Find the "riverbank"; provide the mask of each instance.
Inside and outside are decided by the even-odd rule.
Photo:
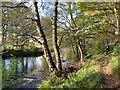
[[[3,79],[3,82],[5,86],[6,90],[8,88],[32,88],[37,89],[37,87],[39,84],[40,83],[44,80],[46,80],[47,76],[49,76],[48,66],[45,60],[40,56],[38,57],[26,57],[12,58],[3,60],[3,75],[2,73],[3,77],[2,75]],[[62,60],[62,67],[65,68],[68,66],[70,66],[70,63],[69,62],[64,60],[63,62]]]
[[[120,88],[120,80],[119,76],[120,74],[119,70],[120,68],[118,64],[120,59],[119,54],[116,54],[112,53],[108,55],[103,54],[94,56],[92,58],[84,60],[84,64],[82,66],[78,71],[71,73],[68,74],[67,77],[61,76],[62,77],[57,77],[55,76],[57,75],[53,74],[48,78],[43,83],[39,85],[39,90],[41,90],[41,88],[72,88],[88,90],[88,89],[92,90],[96,90],[102,88],[100,89],[107,88],[111,88],[117,90],[119,90]]]
[[[12,57],[25,57],[36,56],[40,56],[41,54],[41,57],[44,53],[42,49],[40,48],[35,48],[31,50],[25,49],[27,50],[19,50],[11,49],[7,49],[2,51],[2,59],[6,59]]]

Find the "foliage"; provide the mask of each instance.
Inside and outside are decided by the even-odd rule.
[[[87,87],[92,88],[96,88],[96,86],[98,86],[100,84],[102,76],[101,78],[101,74],[99,69],[98,71],[97,68],[93,67],[96,62],[95,60],[90,60],[88,61],[87,61],[83,67],[79,70],[76,72],[71,73],[69,74],[67,79],[63,76],[58,78],[55,74],[52,74],[47,80],[43,81],[43,83],[37,88],[41,88],[39,89],[44,88],[89,88]],[[96,69],[93,69],[94,68]]]
[[[80,88],[78,89],[83,88],[83,89],[87,88],[85,89],[89,88],[93,90],[94,89],[99,87],[103,82],[103,80],[101,70],[99,65],[98,64],[98,60],[99,56],[95,56],[97,57],[94,57],[94,59],[86,59],[85,63],[81,69],[76,72],[70,73],[68,75],[66,79],[64,76],[58,77],[54,74],[56,73],[52,73],[47,79],[48,80],[43,81],[42,84],[39,85],[38,89],[47,88],[69,88],[67,89],[72,88],[77,88],[75,89]],[[108,62],[104,64],[108,65],[112,71],[112,75],[114,75],[114,77],[118,77],[119,73],[120,75],[118,68],[119,70],[118,60],[120,57],[118,55],[120,54],[118,54],[114,52],[114,53],[109,54],[109,56],[110,57],[106,56],[103,58],[103,62],[107,62],[106,61]]]
[[[17,67],[15,67],[17,63],[16,62],[16,58],[14,58],[9,61],[11,62],[6,64],[4,60],[3,62],[2,69],[3,73],[2,71],[3,75],[2,76],[3,78],[3,80],[10,80],[14,78],[15,78],[15,72],[14,74],[16,68]],[[7,69],[8,67],[9,65],[9,70]],[[12,77],[13,75],[14,77]]]
[[[77,60],[77,59],[74,54],[72,50],[68,49],[64,52],[63,53],[65,54],[64,57],[68,58],[66,59],[72,61]]]
[[[2,75],[3,75],[2,70],[2,59],[0,62],[0,90],[2,87],[2,78],[3,80]]]
[[[35,25],[32,20],[33,18],[34,20],[33,15],[33,13],[32,13],[30,8],[20,8],[22,9],[16,8],[9,8],[3,7],[2,10],[2,16],[3,14],[2,18],[3,26],[2,24],[3,28],[3,45],[5,49],[15,48],[14,45],[21,45],[25,46],[23,45],[27,46],[29,45],[30,47],[31,41],[30,43],[31,37],[27,36],[30,35],[36,35],[36,36],[39,34],[35,33]],[[14,6],[14,3],[3,3],[3,5],[9,5]],[[32,41],[34,41],[33,39]]]
[[[63,55],[68,60],[75,60],[73,61],[80,60],[80,59],[82,55],[81,52],[83,53],[85,63],[83,67],[79,70],[77,72],[71,73],[70,73],[66,79],[64,76],[60,77],[56,77],[55,72],[53,72],[47,80],[43,81],[43,83],[38,87],[41,88],[84,88],[88,87],[91,88],[95,88],[100,85],[102,79],[100,69],[100,68],[98,64],[99,57],[98,59],[97,55],[105,54],[105,57],[101,58],[103,59],[103,63],[107,65],[112,69],[112,73],[114,74],[118,73],[120,74],[119,70],[120,68],[118,64],[120,59],[119,55],[120,51],[120,40],[119,36],[116,35],[115,32],[118,28],[117,26],[117,22],[120,22],[118,18],[116,16],[117,13],[115,11],[116,7],[116,3],[112,2],[101,2],[97,3],[93,2],[66,2],[64,3],[59,3],[58,8],[59,9],[57,21],[58,31],[57,36],[59,39],[55,41],[61,44],[60,45],[59,49],[61,50],[63,49],[61,56]],[[25,46],[22,51],[29,53],[30,56],[30,54],[29,49],[30,51],[35,53],[37,52],[33,50],[35,46],[39,46],[40,48],[40,43],[37,42],[29,36],[34,36],[39,41],[44,41],[44,40],[40,38],[44,35],[38,35],[40,34],[38,28],[36,28],[36,18],[34,14],[30,8],[12,8],[12,9],[4,7],[2,12],[3,17],[2,21],[3,31],[3,43],[4,49],[7,48],[11,48],[15,45],[25,45]],[[42,29],[45,34],[46,42],[42,42],[42,46],[45,43],[47,48],[43,50],[46,51],[48,49],[52,50],[53,49],[52,38],[51,31],[52,33],[52,24],[50,20],[52,16],[48,17],[41,17],[40,21],[41,21],[38,26],[41,24]],[[11,63],[11,68],[14,72],[14,67],[15,63],[13,59]],[[43,5],[47,5],[47,7],[43,6],[43,10],[47,10],[48,5],[44,3]],[[50,12],[48,16],[52,14],[51,13],[53,7],[50,6],[48,9],[52,8],[51,9]],[[55,55],[51,55],[53,56],[53,58],[47,61],[53,61],[51,60],[54,59]],[[13,5],[15,4],[11,3],[6,4],[8,5],[15,6]],[[3,72],[3,74],[6,78],[10,78],[10,75],[6,76],[5,76]],[[52,5],[51,3],[50,1],[50,5]],[[50,63],[47,64],[50,65]],[[24,54],[23,52],[22,55]],[[47,55],[50,53],[46,54]],[[6,71],[5,69],[4,72]]]
[[[109,61],[108,66],[112,69],[113,73],[113,74],[118,73],[119,73],[119,61],[120,57],[118,55],[120,54],[116,55],[113,56],[112,54],[109,58],[110,58]]]

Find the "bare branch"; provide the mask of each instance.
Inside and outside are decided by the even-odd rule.
[[[36,21],[37,23],[37,20],[33,18],[27,17],[22,19],[29,19],[33,21]]]
[[[64,35],[63,34],[60,38],[60,41],[58,47],[59,49],[61,45],[63,40],[62,40]]]
[[[0,6],[0,7],[13,8],[22,8],[20,7],[26,8],[30,8],[24,5],[24,4],[29,2],[22,2],[20,3],[15,6],[10,6],[4,5]]]
[[[0,6],[1,7],[12,8],[19,8],[23,7],[24,8],[29,8],[26,6]]]
[[[37,39],[39,38],[35,38],[37,37],[24,33],[26,34],[20,35],[17,36],[28,36],[32,38],[42,45],[42,43]]]

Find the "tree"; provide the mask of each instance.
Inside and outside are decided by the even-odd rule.
[[[41,43],[44,51],[44,52],[49,68],[50,71],[52,71],[56,69],[55,63],[53,62],[50,51],[48,47],[47,39],[46,38],[41,25],[41,21],[39,16],[37,2],[34,2],[35,9],[36,13],[37,21],[34,16],[35,15],[31,12],[31,8],[27,8],[26,10],[25,6],[24,8],[25,4],[22,4],[22,5],[18,7],[18,5],[15,7],[12,6],[16,6],[12,3],[11,2],[11,6],[8,6],[4,5],[3,7],[8,9],[7,11],[3,10],[3,11],[6,15],[6,17],[2,19],[4,20],[2,21],[6,21],[7,18],[8,22],[2,24],[6,24],[2,26],[7,29],[3,29],[6,30],[6,36],[4,33],[4,38],[8,40],[4,41],[6,40],[3,41],[6,42],[11,43],[11,45],[18,45],[25,44],[27,42],[31,44],[29,41],[31,40],[31,38],[37,41],[41,46]],[[38,26],[37,31],[39,32],[36,32],[35,24],[36,26],[35,21],[37,24],[37,28]],[[40,37],[40,42],[39,40],[38,36]],[[13,18],[15,19],[12,19]]]
[[[100,2],[102,3],[83,3],[79,2],[78,4],[77,2],[77,8],[79,7],[81,10],[76,19],[76,22],[79,27],[80,25],[80,29],[76,32],[76,36],[79,32],[79,35],[77,36],[82,35],[80,36],[85,35],[86,42],[85,42],[87,46],[86,45],[87,52],[89,52],[91,48],[92,49],[92,53],[94,48],[95,50],[94,54],[97,50],[99,52],[104,52],[102,53],[106,52],[106,54],[107,54],[109,50],[109,46],[111,43],[112,45],[115,40],[115,33],[114,35],[116,28],[116,23],[115,25],[116,20],[113,18],[115,18],[114,11],[114,3],[112,2],[106,3]],[[92,47],[90,46],[96,46],[94,47],[90,48]],[[96,50],[95,48],[96,48],[98,49]],[[91,44],[93,45],[90,45]]]
[[[59,18],[60,18],[58,23],[59,23],[60,28],[64,30],[66,30],[66,38],[68,38],[67,41],[71,44],[69,44],[72,49],[72,50],[74,53],[78,61],[79,60],[83,60],[84,56],[84,54],[83,45],[81,44],[82,42],[80,38],[80,36],[76,36],[75,34],[77,31],[79,27],[79,26],[76,25],[76,23],[75,19],[78,14],[79,10],[80,9],[75,9],[75,5],[77,5],[73,2],[67,2],[60,5],[61,14],[60,12],[59,14]],[[64,40],[66,40],[65,37]]]
[[[120,36],[120,2],[116,2],[115,5],[114,10],[117,23],[117,27],[115,33],[115,34]]]
[[[3,26],[2,24],[3,28],[3,46],[7,49],[11,48],[15,45],[23,45],[21,44],[26,45],[24,44],[30,45],[30,42],[29,42],[31,39],[31,37],[28,37],[32,35],[32,36],[36,35],[37,37],[37,33],[35,33],[35,24],[33,23],[34,21],[32,20],[33,14],[32,12],[31,14],[31,9],[29,8],[19,7],[21,8],[14,8],[16,7],[12,8],[6,7],[6,5],[8,6],[10,4],[11,7],[15,5],[13,3],[3,3],[3,7],[2,11],[3,15],[2,21],[3,23],[2,22]],[[9,47],[6,47],[7,46],[9,45]],[[22,6],[24,6],[23,4]]]
[[[76,28],[78,28],[74,19],[73,16],[72,12],[74,11],[72,10],[76,8],[74,8],[75,6],[73,2],[73,4],[69,3],[69,5],[70,11],[69,9],[71,20],[72,25],[73,23],[73,28],[74,32],[72,33],[74,33],[74,37],[76,41],[76,51],[78,59],[79,60],[81,60],[82,61],[84,57],[83,45],[82,47],[81,43],[81,40],[79,36],[75,36],[76,31],[77,32]],[[72,5],[74,5],[73,9],[72,6]]]
[[[59,72],[60,70],[61,72],[62,68],[60,56],[59,48],[57,42],[57,14],[58,10],[57,12],[58,1],[56,0],[55,1],[54,8],[53,19],[52,23],[53,31],[53,44],[54,50],[56,61],[56,66]]]
[[[38,10],[38,8],[37,3],[39,3],[35,1],[37,0],[35,0],[34,3],[35,10],[37,18],[37,23],[36,21],[38,29],[39,30],[37,30],[40,36],[40,41],[41,41],[44,52],[46,59],[47,62],[49,67],[49,70],[52,71],[56,69],[55,63],[53,62],[51,54],[47,44],[47,40],[41,26],[40,18]]]

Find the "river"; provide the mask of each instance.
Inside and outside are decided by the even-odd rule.
[[[49,74],[48,66],[46,62],[42,57],[43,56],[40,56],[36,57],[25,57],[13,58],[1,60],[3,61],[2,66],[2,75],[3,87],[22,88],[37,88],[37,84],[43,81]],[[63,60],[62,63],[62,67],[65,68],[66,68],[68,64],[66,60]]]
[[[5,76],[6,74],[6,79],[9,79],[19,77],[17,76],[21,77],[26,74],[31,74],[29,73],[37,72],[43,70],[47,70],[48,68],[48,66],[45,60],[40,56],[38,57],[25,57],[15,58],[7,59],[3,60],[3,68],[2,68],[4,71]]]
[[[43,56],[39,56],[37,57],[26,57],[12,58],[3,60],[3,65],[2,63],[3,67],[2,69],[3,71],[3,79],[6,81],[17,80],[15,79],[24,78],[25,76],[29,77],[27,76],[31,76],[32,79],[35,75],[40,76],[40,75],[39,73],[48,71],[48,66],[46,62],[42,57]],[[62,61],[62,65],[64,68],[67,67],[67,61],[63,60],[65,61]]]

